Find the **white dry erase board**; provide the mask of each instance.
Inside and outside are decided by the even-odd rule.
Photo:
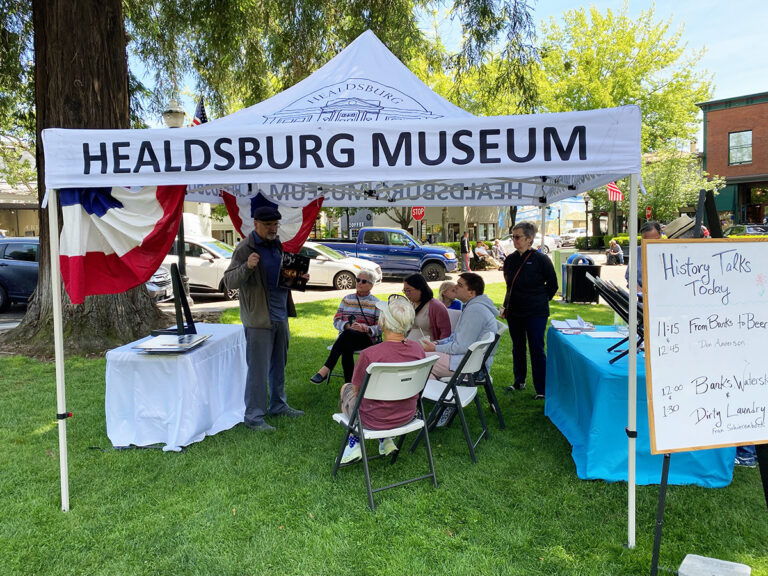
[[[656,454],[757,443],[768,443],[768,425],[766,418],[768,403],[768,240],[705,239],[701,240],[645,240],[642,247],[642,270],[647,394],[652,453]]]

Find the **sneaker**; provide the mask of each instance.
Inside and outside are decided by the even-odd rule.
[[[362,459],[362,452],[358,436],[350,435],[348,439],[348,443],[344,450],[341,460],[341,464],[346,464],[358,461]]]
[[[525,382],[515,382],[514,384],[507,387],[506,390],[511,392],[516,391],[523,390],[527,387]]]
[[[291,418],[298,418],[304,415],[304,411],[300,410],[287,406],[282,412],[276,413],[271,413],[270,416],[285,416]]]
[[[379,454],[383,456],[388,456],[399,450],[398,449],[394,441],[391,437],[387,437],[379,440]]]
[[[245,426],[252,430],[262,432],[273,432],[277,429],[264,421],[259,422],[244,422]]]
[[[537,394],[534,396],[534,400],[543,400],[545,399],[545,395],[543,394]]]
[[[736,456],[734,461],[734,465],[743,467],[752,468],[756,468],[757,461],[755,457],[748,457]]]
[[[443,412],[436,425],[438,427],[445,427],[449,425],[456,412],[456,407],[450,407],[445,408]]]

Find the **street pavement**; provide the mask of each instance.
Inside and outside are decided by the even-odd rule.
[[[238,308],[238,301],[224,301],[220,295],[212,294],[193,294],[192,312],[209,314],[223,311],[230,308]],[[304,292],[294,291],[293,296],[295,303],[300,303],[330,299],[339,301],[349,291],[310,287]],[[613,281],[619,286],[625,286],[624,274],[626,269],[625,265],[605,266],[605,256],[603,251],[590,251],[585,253],[593,259],[596,265],[601,265],[601,278]],[[8,311],[0,314],[0,332],[6,331],[18,325],[26,311],[26,305],[20,304],[13,304]],[[388,278],[373,287],[372,293],[380,294],[401,293],[403,283],[401,279]],[[504,282],[503,275],[501,271],[479,271],[487,284]],[[173,302],[159,304],[160,309],[167,312],[173,312],[174,308]],[[441,281],[429,283],[436,295]],[[455,272],[448,275],[448,279],[456,280],[459,274]]]

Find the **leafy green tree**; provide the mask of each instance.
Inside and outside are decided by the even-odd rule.
[[[589,9],[579,8],[564,12],[562,26],[552,20],[542,30],[541,65],[537,73],[539,84],[540,107],[542,111],[555,112],[603,108],[634,104],[640,106],[642,117],[642,151],[647,152],[664,150],[679,142],[689,142],[694,139],[698,126],[696,103],[711,98],[711,79],[707,73],[696,71],[695,67],[702,55],[702,51],[688,51],[681,39],[682,29],[670,32],[670,21],[656,21],[653,7],[636,18],[628,16],[628,3],[623,8],[616,12],[609,9],[603,14],[593,7]]]
[[[542,30],[541,64],[537,71],[541,111],[553,112],[595,109],[635,104],[640,107],[642,118],[641,146],[643,153],[656,153],[654,161],[643,166],[643,179],[648,195],[638,197],[639,210],[651,204],[655,218],[676,215],[679,207],[688,205],[699,188],[717,188],[717,184],[709,184],[701,173],[696,158],[676,150],[694,139],[699,125],[697,102],[711,99],[712,89],[709,74],[694,70],[702,55],[701,51],[688,51],[681,39],[682,30],[670,31],[670,21],[657,21],[652,7],[636,18],[630,17],[626,2],[619,11],[578,8],[565,12],[561,25],[552,20]],[[602,188],[589,193],[595,214],[612,209],[606,190]],[[624,183],[625,199],[620,205],[623,211],[628,210],[628,183]]]

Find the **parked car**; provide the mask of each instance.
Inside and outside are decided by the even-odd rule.
[[[5,311],[13,303],[26,303],[36,289],[38,281],[39,253],[39,238],[33,237],[2,237],[0,241],[0,312]],[[163,301],[173,298],[173,293],[171,277],[167,270],[160,267],[146,284],[150,296],[156,301]]]
[[[749,235],[763,235],[768,234],[768,225],[760,224],[742,224],[740,225],[733,225],[728,227],[722,232],[725,237]]]
[[[10,237],[2,237],[0,241],[0,312],[7,310],[12,303],[22,303],[27,302],[37,286],[38,279],[39,239],[31,237],[14,238]]]
[[[560,234],[560,238],[562,242],[562,246],[571,246],[575,245],[576,239],[580,237],[586,237],[586,228],[572,228],[564,231]]]
[[[185,237],[185,255],[186,275],[189,280],[190,292],[207,293],[221,293],[228,300],[238,299],[238,290],[227,290],[223,282],[224,273],[228,267],[235,247],[211,237],[199,236]],[[173,263],[178,264],[178,241],[173,243],[170,253],[163,260],[162,266],[168,270]]]
[[[336,239],[327,241],[323,240],[322,244],[331,248],[346,256],[362,258],[373,262],[379,265],[385,276],[406,276],[420,271],[429,282],[445,279],[445,273],[455,271],[459,264],[454,249],[438,246],[423,246],[404,230],[396,228],[372,227],[362,227],[356,240]]]
[[[547,235],[546,234],[544,244],[541,249],[544,254],[548,254],[553,250],[561,247],[562,243],[559,237],[555,236]],[[515,251],[513,240],[511,235],[505,235],[499,239],[500,245],[507,255]],[[533,247],[538,249],[541,244],[541,234],[537,233],[534,240]]]
[[[299,252],[310,259],[309,273],[310,277],[308,286],[330,286],[339,290],[350,290],[355,288],[355,281],[357,273],[363,268],[373,272],[377,281],[381,280],[382,275],[380,266],[373,262],[361,258],[345,257],[336,250],[315,242],[307,241]]]

